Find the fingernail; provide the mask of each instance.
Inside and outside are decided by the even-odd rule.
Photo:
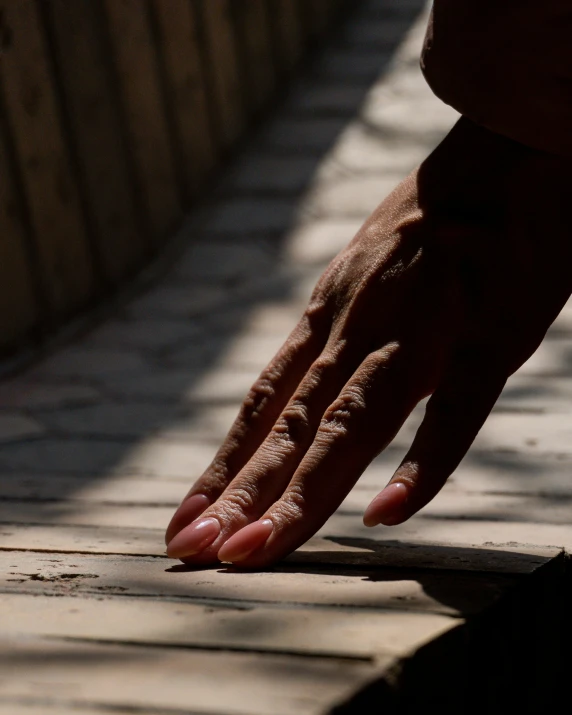
[[[196,494],[184,500],[174,514],[167,528],[165,536],[165,540],[167,544],[184,528],[200,516],[210,504],[210,500],[206,495],[200,494]]]
[[[201,552],[211,544],[217,537],[221,530],[220,522],[213,518],[206,518],[193,523],[183,529],[172,539],[167,548],[167,555],[171,558],[180,558],[194,555]]]
[[[379,524],[392,525],[396,523],[400,520],[401,510],[407,501],[409,494],[408,487],[399,481],[388,485],[370,504],[364,513],[363,522],[365,526],[372,527]]]
[[[244,560],[256,550],[262,547],[267,541],[273,530],[273,522],[268,519],[255,522],[245,527],[235,534],[227,541],[223,545],[217,554],[220,561],[235,563]]]

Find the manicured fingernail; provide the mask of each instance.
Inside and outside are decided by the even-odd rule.
[[[172,539],[167,548],[167,555],[172,558],[181,558],[191,556],[201,552],[211,544],[216,539],[220,532],[221,528],[219,521],[213,518],[207,518],[194,522],[183,529]]]
[[[166,531],[165,540],[167,544],[184,528],[200,516],[210,504],[210,499],[206,496],[202,494],[196,494],[184,500],[176,511],[169,524]]]
[[[401,510],[407,501],[409,494],[408,488],[404,483],[397,482],[388,485],[369,505],[364,514],[363,521],[366,526],[371,527],[381,524],[388,525],[392,525],[396,523],[400,520]]]
[[[263,546],[273,531],[273,524],[271,520],[267,519],[255,522],[245,527],[235,534],[227,541],[223,545],[217,554],[220,561],[235,563],[244,560],[256,550]]]

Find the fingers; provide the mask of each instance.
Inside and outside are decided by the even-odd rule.
[[[203,527],[192,524],[181,530],[168,545],[168,555],[179,558],[187,558],[200,552],[200,563],[215,560],[218,549],[229,536],[260,516],[281,496],[313,440],[325,410],[339,393],[344,384],[355,369],[357,360],[343,342],[337,349],[331,346],[315,361],[278,418],[260,447],[215,503],[202,514],[203,518],[216,520],[220,528],[207,545],[194,532],[204,533]],[[187,501],[196,499],[197,494]]]
[[[165,538],[167,545],[177,533],[195,519],[222,494],[225,488],[256,451],[270,430],[302,378],[325,345],[330,330],[330,322],[323,308],[314,305],[308,309],[284,345],[262,373],[245,398],[238,415],[226,438],[209,467],[193,486],[174,515],[167,529]]]
[[[297,469],[280,499],[274,503],[254,522],[231,537],[218,552],[219,559],[250,567],[258,567],[278,560],[296,548],[316,532],[339,505],[373,458],[391,441],[421,395],[421,380],[414,383],[404,362],[399,362],[397,345],[391,345],[369,355],[324,413],[312,444]]]
[[[433,499],[462,460],[488,416],[503,388],[508,372],[495,368],[487,368],[491,356],[481,353],[456,360],[428,403],[425,416],[409,451],[388,485],[371,503],[364,514],[365,526],[374,526],[378,524],[391,525],[402,523]]]

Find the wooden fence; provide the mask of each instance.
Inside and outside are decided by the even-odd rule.
[[[6,355],[27,343],[35,342],[106,295],[139,270],[159,250],[249,123],[265,106],[296,67],[308,46],[325,34],[349,0],[0,0],[0,355]]]

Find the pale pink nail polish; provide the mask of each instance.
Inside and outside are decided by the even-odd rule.
[[[265,544],[273,530],[273,524],[271,520],[267,519],[255,522],[245,527],[231,537],[222,546],[217,555],[220,561],[235,563],[244,560],[254,552]]]
[[[165,540],[168,545],[177,533],[196,519],[203,513],[210,504],[210,500],[206,495],[200,494],[196,494],[184,500],[174,514],[166,530]]]
[[[191,556],[201,552],[213,543],[221,531],[221,526],[217,519],[211,518],[206,518],[194,522],[180,531],[171,541],[167,547],[167,555],[171,558],[181,558]]]
[[[369,505],[364,514],[363,521],[366,526],[371,527],[375,526],[379,524],[391,525],[395,523],[399,520],[401,510],[407,501],[409,494],[409,490],[407,486],[399,481],[388,485]]]

